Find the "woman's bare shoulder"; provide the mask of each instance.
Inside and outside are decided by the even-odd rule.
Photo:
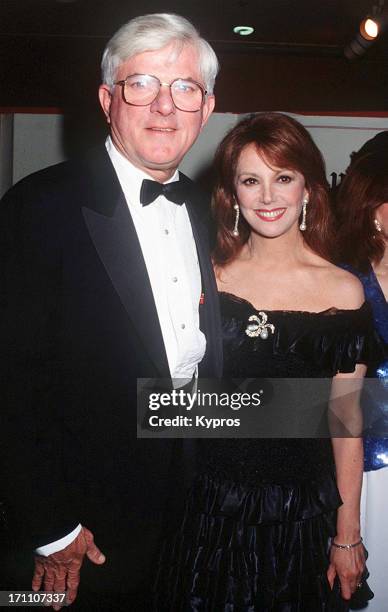
[[[329,262],[325,262],[322,266],[322,288],[325,293],[329,293],[333,298],[335,304],[338,308],[349,309],[354,309],[358,308],[364,303],[365,299],[364,291],[361,283],[357,277],[351,273]]]

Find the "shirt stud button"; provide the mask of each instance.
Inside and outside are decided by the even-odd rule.
[[[172,282],[176,283],[178,280],[179,279],[175,276],[173,277],[172,278]]]

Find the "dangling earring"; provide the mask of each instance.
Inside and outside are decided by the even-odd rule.
[[[232,233],[233,236],[238,237],[239,235],[238,227],[240,212],[239,206],[235,200],[235,203],[233,207],[235,211],[235,220],[234,227]]]
[[[374,220],[374,224],[377,231],[377,232],[381,232],[382,231],[382,227],[380,222],[375,218]]]
[[[308,199],[307,195],[303,200],[302,213],[302,220],[299,226],[299,228],[301,231],[305,231],[307,229],[306,220],[306,214]]]

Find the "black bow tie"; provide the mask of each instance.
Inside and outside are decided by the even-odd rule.
[[[186,200],[187,196],[183,181],[175,181],[170,183],[164,184],[148,179],[143,179],[143,180],[140,192],[140,201],[143,206],[146,206],[153,202],[158,196],[162,195],[172,202],[178,205],[182,205]]]

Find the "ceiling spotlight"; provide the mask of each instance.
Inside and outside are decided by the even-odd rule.
[[[373,39],[368,40],[359,33],[357,33],[356,37],[345,47],[344,52],[345,57],[349,60],[353,60],[360,57],[364,55],[369,48],[373,45]]]
[[[250,35],[254,32],[254,28],[250,26],[237,26],[233,28],[233,32],[242,36],[246,36]]]
[[[360,57],[365,54],[367,50],[371,47],[378,36],[388,25],[388,10],[384,8],[385,0],[378,0],[378,4],[374,4],[366,17],[360,22],[359,30],[354,38],[344,49],[344,54],[347,59],[352,60]]]
[[[379,32],[379,25],[377,21],[369,17],[361,21],[360,28],[360,32],[363,37],[367,40],[374,40],[378,36]]]

